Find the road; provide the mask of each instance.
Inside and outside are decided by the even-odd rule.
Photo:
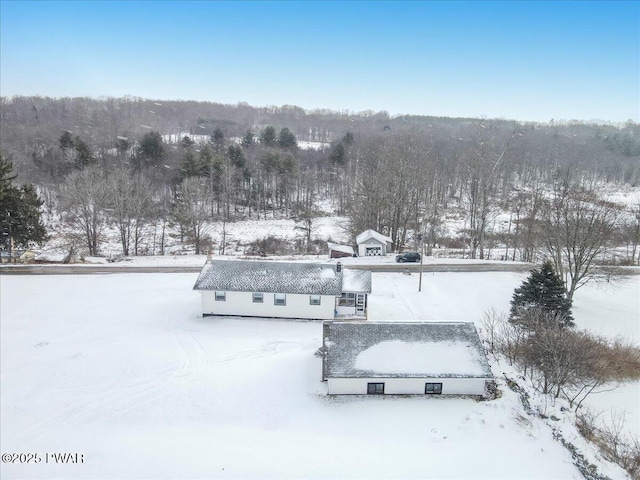
[[[0,275],[44,275],[99,274],[136,273],[200,273],[202,266],[180,265],[167,265],[145,266],[104,264],[96,265],[66,265],[58,264],[32,265],[0,265]],[[504,262],[489,262],[485,263],[451,263],[423,264],[423,272],[527,272],[536,266],[531,264]],[[344,265],[348,269],[366,270],[373,272],[402,272],[407,270],[413,273],[419,272],[420,264],[390,264],[364,264]],[[615,274],[630,275],[640,275],[640,268],[615,268]]]
[[[199,273],[203,267],[185,265],[177,266],[163,265],[155,266],[116,265],[71,265],[49,264],[47,265],[8,265],[0,266],[0,275],[56,275],[79,274],[105,274],[130,273]],[[469,264],[423,264],[423,272],[475,272],[504,271],[525,272],[530,270],[532,266],[527,264],[513,263],[503,263]],[[364,270],[375,272],[402,272],[406,270],[413,272],[419,272],[420,264],[395,264],[359,265],[345,265],[345,268]]]

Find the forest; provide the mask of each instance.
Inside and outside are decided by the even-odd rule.
[[[213,222],[232,222],[243,219],[294,218],[304,234],[298,249],[308,252],[318,248],[312,241],[313,223],[323,212],[319,203],[329,201],[335,215],[347,217],[352,235],[370,227],[392,238],[395,250],[416,248],[420,237],[429,251],[438,246],[462,249],[469,258],[485,258],[488,248],[505,248],[505,260],[537,261],[541,255],[555,259],[558,270],[575,278],[568,290],[580,287],[582,268],[594,262],[639,263],[640,202],[616,203],[605,194],[640,185],[640,125],[630,121],[624,124],[596,124],[577,121],[522,122],[510,120],[409,116],[390,116],[387,112],[307,111],[295,106],[254,107],[246,104],[226,105],[206,102],[150,100],[132,97],[95,98],[2,97],[0,105],[1,138],[0,149],[4,158],[12,162],[17,184],[34,184],[45,210],[77,233],[77,246],[99,256],[102,231],[109,226],[118,230],[124,256],[146,254],[141,247],[146,227],[151,224],[161,229],[160,254],[169,231],[175,231],[197,254],[213,247],[207,226]],[[453,233],[448,226],[453,218],[461,225]],[[577,237],[586,239],[576,248]]]

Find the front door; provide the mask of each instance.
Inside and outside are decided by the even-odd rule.
[[[358,293],[356,297],[356,314],[364,316],[366,309],[366,294],[362,294]]]

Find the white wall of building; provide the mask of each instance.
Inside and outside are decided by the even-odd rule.
[[[336,297],[328,295],[321,295],[321,305],[310,305],[310,295],[296,294],[286,294],[286,306],[274,305],[274,293],[263,293],[263,303],[253,303],[252,292],[225,292],[226,301],[215,301],[215,291],[201,291],[202,299],[203,314],[268,317],[294,318],[317,319],[334,319]]]
[[[354,394],[367,395],[367,383],[385,383],[384,394],[414,394],[425,395],[425,383],[442,383],[442,395],[483,395],[485,390],[485,380],[493,380],[490,378],[328,378],[328,394]]]
[[[373,254],[367,252],[367,247],[380,247],[380,255],[384,256],[387,252],[386,243],[382,243],[375,239],[371,238],[362,243],[358,244],[358,256],[370,256]]]
[[[337,306],[336,309],[337,315],[347,316],[356,314],[356,307],[354,306]]]

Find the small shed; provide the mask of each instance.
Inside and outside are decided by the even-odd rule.
[[[350,257],[354,256],[354,251],[352,247],[344,245],[336,244],[331,242],[327,242],[328,247],[329,251],[329,258],[335,258]]]
[[[390,250],[392,239],[373,230],[369,229],[356,236],[356,242],[358,246],[358,256],[385,256]]]
[[[323,380],[327,381],[329,394],[379,394],[450,395],[466,395],[489,396],[493,382],[493,376],[478,335],[473,323],[438,322],[391,323],[387,322],[324,322],[323,327]]]

